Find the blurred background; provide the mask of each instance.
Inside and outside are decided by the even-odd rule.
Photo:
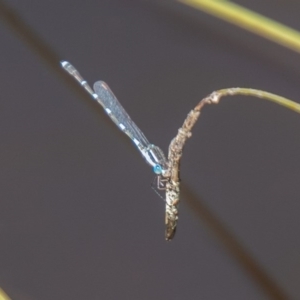
[[[264,100],[247,97],[224,98],[219,105],[205,107],[183,152],[181,176],[186,192],[182,195],[177,233],[173,241],[164,241],[164,203],[150,188],[154,175],[133,144],[83,92],[69,88],[66,75],[58,76],[34,50],[24,35],[17,35],[4,17],[3,3],[10,6],[20,19],[35,31],[57,55],[57,72],[60,60],[70,60],[91,85],[98,80],[106,81],[131,117],[151,142],[165,151],[190,110],[206,95],[217,89],[233,87],[246,87],[260,89],[281,95],[299,102],[300,59],[298,53],[177,1],[125,0],[71,1],[1,0],[0,52],[1,99],[0,104],[0,287],[13,299],[37,300],[64,299],[250,299],[300,299],[300,212],[299,114]],[[299,1],[243,1],[234,2],[300,31]],[[225,230],[217,235],[212,218]],[[230,251],[232,243],[237,243],[242,249]],[[232,239],[223,238],[227,233]]]

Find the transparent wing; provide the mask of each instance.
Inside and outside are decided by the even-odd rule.
[[[99,96],[99,100],[109,116],[115,122],[117,126],[129,136],[136,145],[136,140],[142,145],[138,145],[138,147],[142,146],[143,148],[147,148],[150,144],[146,137],[129,116],[125,110],[115,96],[106,83],[102,81],[97,81],[94,85],[94,91]]]

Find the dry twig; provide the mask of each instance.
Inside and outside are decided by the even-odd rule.
[[[171,240],[175,234],[178,217],[178,206],[180,199],[180,161],[182,156],[183,148],[188,138],[192,135],[191,131],[199,117],[202,108],[207,104],[218,104],[221,97],[232,95],[242,95],[253,96],[274,102],[297,112],[300,113],[300,104],[280,96],[274,94],[259,90],[244,88],[230,88],[216,91],[212,93],[200,101],[196,107],[189,113],[181,128],[179,128],[178,133],[174,139],[170,142],[168,157],[168,171],[162,176],[164,181],[166,182],[166,204],[165,221],[166,227],[165,234],[166,240]]]

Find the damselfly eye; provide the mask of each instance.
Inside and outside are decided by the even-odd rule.
[[[161,165],[158,164],[154,166],[153,169],[154,173],[160,175],[162,173],[162,169]]]

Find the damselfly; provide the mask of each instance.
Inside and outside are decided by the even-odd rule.
[[[148,164],[153,167],[153,172],[158,176],[157,185],[159,189],[165,189],[170,178],[168,162],[163,152],[159,147],[154,145],[149,142],[143,133],[132,120],[122,106],[106,83],[102,81],[97,81],[94,85],[94,91],[75,68],[68,61],[62,61],[61,64],[64,69],[79,82],[92,97],[103,107],[105,111],[112,120],[133,142],[137,147]],[[173,208],[171,204],[166,202],[166,239],[168,240],[172,239],[175,233],[176,225],[178,217],[177,211],[177,207]]]

